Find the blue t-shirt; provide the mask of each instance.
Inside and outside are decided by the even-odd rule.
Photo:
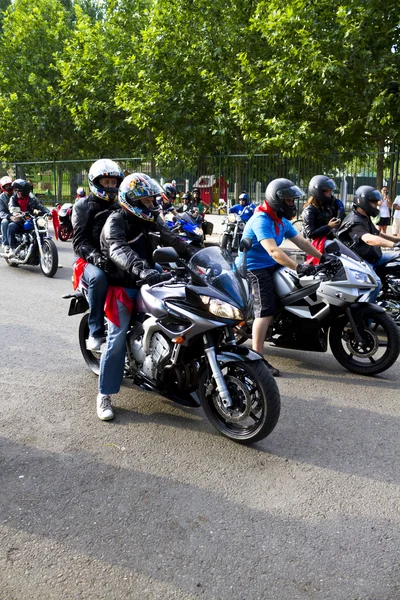
[[[239,215],[242,220],[242,221],[247,222],[252,216],[257,205],[253,204],[249,204],[245,206],[243,206],[239,203],[239,204],[235,205],[229,209],[229,213],[231,213]]]
[[[278,223],[279,233],[276,233],[274,221],[264,212],[256,212],[253,216],[246,224],[243,233],[243,238],[251,239],[252,243],[252,247],[247,254],[247,270],[255,270],[277,265],[278,264],[268,253],[260,242],[265,239],[274,239],[277,246],[281,245],[284,238],[289,239],[295,237],[298,233],[288,219],[282,218],[282,225]],[[243,258],[243,253],[239,251],[236,261],[237,266],[241,266]]]

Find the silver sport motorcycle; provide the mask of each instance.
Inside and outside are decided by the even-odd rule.
[[[286,267],[279,268],[274,274],[274,286],[279,308],[267,335],[267,341],[279,347],[303,351],[326,352],[329,344],[333,355],[342,366],[352,372],[363,375],[375,375],[388,369],[394,364],[400,354],[400,336],[398,328],[392,317],[381,306],[368,302],[368,296],[377,285],[373,269],[356,255],[353,251],[337,240],[326,243],[325,252],[331,255],[331,261],[318,266],[316,276],[299,277],[296,272]],[[251,337],[251,320],[236,327],[235,335],[237,343],[242,343]]]
[[[247,444],[259,441],[269,435],[277,424],[280,412],[280,395],[277,385],[262,356],[248,348],[235,345],[233,329],[248,316],[250,290],[246,280],[236,268],[230,253],[217,247],[200,249],[187,264],[180,259],[173,248],[157,248],[153,254],[155,262],[169,267],[173,279],[151,286],[145,285],[141,287],[136,298],[132,321],[126,340],[125,376],[144,389],[153,391],[184,406],[202,407],[210,423],[222,434],[234,441]],[[100,354],[90,352],[85,345],[89,336],[88,315],[84,314],[80,324],[79,333],[80,348],[85,361],[92,371],[98,375]],[[71,299],[69,315],[87,312],[86,290],[78,287],[78,293],[63,297]]]

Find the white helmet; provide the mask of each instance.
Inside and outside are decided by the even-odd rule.
[[[124,177],[120,167],[117,163],[109,159],[100,159],[91,166],[88,176],[89,188],[93,195],[102,200],[110,201],[116,199],[119,187]],[[118,182],[116,188],[105,188],[99,183],[99,179],[104,178],[102,177],[116,178]]]

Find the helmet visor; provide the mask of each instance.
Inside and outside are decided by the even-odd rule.
[[[302,189],[295,185],[294,185],[287,188],[285,188],[277,190],[276,194],[279,198],[283,200],[290,199],[294,199],[299,198],[305,195],[304,191]]]

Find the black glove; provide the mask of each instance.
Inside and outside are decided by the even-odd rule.
[[[146,269],[140,272],[140,279],[143,280],[145,284],[147,284],[151,286],[162,281],[163,279],[162,274],[157,271],[158,270],[152,269]]]
[[[296,268],[296,271],[299,276],[306,276],[315,275],[317,271],[315,267],[311,264],[307,264],[305,263],[303,264],[298,264]]]
[[[102,255],[98,253],[93,253],[89,258],[88,262],[90,262],[95,266],[101,269],[104,269],[106,265],[106,260]]]

